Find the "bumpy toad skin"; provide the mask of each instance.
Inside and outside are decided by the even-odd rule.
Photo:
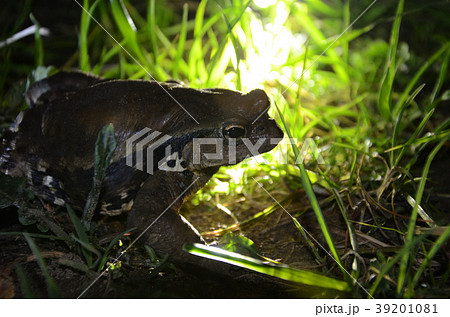
[[[235,164],[252,155],[248,148],[248,142],[259,145],[259,153],[267,152],[276,146],[283,133],[266,112],[270,102],[263,90],[254,90],[247,94],[223,89],[211,89],[199,90],[187,88],[175,83],[161,83],[146,81],[108,80],[78,72],[61,72],[56,75],[35,83],[26,94],[26,100],[31,108],[19,116],[7,139],[3,140],[4,153],[0,156],[0,167],[7,175],[26,177],[29,186],[38,197],[58,205],[71,204],[75,209],[82,210],[91,187],[93,175],[95,141],[101,129],[108,124],[113,123],[117,146],[103,181],[98,210],[105,214],[114,215],[129,211],[128,225],[145,232],[146,241],[156,248],[160,253],[170,253],[176,259],[182,244],[200,239],[195,232],[184,223],[177,213],[184,200],[203,186],[221,166]],[[152,174],[145,172],[149,168],[145,155],[143,171],[126,164],[126,141],[145,128],[160,132],[170,138],[153,152]],[[169,146],[180,167],[176,172],[161,168],[157,163],[166,156],[165,148]],[[219,145],[202,145],[200,153],[195,142],[204,138],[220,139]],[[237,144],[233,151],[229,153],[229,143]],[[218,158],[207,153],[222,153]]]

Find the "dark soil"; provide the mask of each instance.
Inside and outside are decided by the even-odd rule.
[[[232,269],[221,274],[220,269],[213,273],[199,266],[165,263],[156,269],[149,263],[149,256],[142,246],[137,244],[131,248],[120,258],[121,269],[104,273],[100,278],[98,272],[88,269],[78,246],[68,246],[65,242],[43,238],[33,238],[46,264],[46,269],[58,287],[57,296],[65,298],[76,298],[80,296],[88,298],[279,298],[342,297],[346,294],[288,282],[243,269],[226,265]],[[0,264],[1,280],[0,298],[18,298],[29,297],[46,298],[53,295],[48,288],[48,280],[44,276],[43,271],[21,232],[41,233],[35,225],[23,226],[17,219],[17,212],[13,206],[2,211],[3,219],[0,238]],[[248,232],[264,255],[273,259],[278,259],[295,267],[320,271],[310,251],[300,243],[301,237],[287,214],[279,210],[254,225],[249,226]],[[100,241],[108,241],[123,229],[121,222],[111,217],[102,223],[96,232],[105,235],[95,237]],[[197,222],[204,222],[200,226],[211,226],[211,222],[220,221],[220,214],[218,219],[196,207]],[[122,249],[118,248],[111,256],[110,262],[132,241],[133,237],[124,237]],[[18,278],[18,268],[23,270],[24,278]],[[205,218],[198,217],[201,213]]]

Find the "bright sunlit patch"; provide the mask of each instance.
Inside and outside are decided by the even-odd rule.
[[[223,182],[218,179],[215,179],[216,186],[214,187],[213,192],[220,193],[224,193],[228,194],[230,190],[230,184],[227,182]]]
[[[277,0],[255,0],[253,1],[256,6],[263,9],[273,5],[276,4]]]
[[[289,15],[289,10],[284,2],[280,1],[279,1],[276,6],[276,11],[275,18],[273,22],[273,29],[274,33],[277,33],[283,31],[284,27],[284,26]]]
[[[236,86],[234,82],[236,76],[234,72],[229,72],[222,78],[224,78],[224,82],[227,83],[227,88],[229,89],[236,90]]]
[[[244,90],[248,90],[258,88],[262,88],[263,83],[267,83],[270,86],[278,86],[278,83],[285,87],[290,85],[295,82],[302,70],[302,64],[286,66],[288,59],[302,54],[306,38],[304,34],[292,32],[289,20],[290,8],[283,1],[272,1],[270,5],[276,4],[275,11],[275,18],[272,22],[266,23],[254,15],[249,15],[250,21],[249,25],[251,37],[239,27],[234,30],[235,36],[240,39],[241,43],[247,44],[246,53],[246,57],[242,60],[238,67],[240,72],[242,85]],[[232,56],[232,63],[236,66],[236,60]],[[276,90],[276,94],[281,93]],[[269,6],[266,2],[265,7]],[[306,80],[309,74],[306,74]],[[293,89],[298,88],[294,86]]]
[[[244,169],[238,168],[229,168],[224,172],[230,176],[233,183],[236,184],[241,184],[244,172]]]

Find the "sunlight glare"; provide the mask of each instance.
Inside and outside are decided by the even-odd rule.
[[[216,183],[216,185],[213,190],[213,192],[221,193],[225,193],[228,194],[229,192],[229,183],[227,182],[223,182],[218,179],[214,179]]]
[[[275,20],[271,23],[265,23],[260,19],[252,15],[250,23],[251,37],[246,37],[246,33],[241,30],[236,30],[236,36],[242,41],[247,42],[246,60],[243,59],[239,66],[241,80],[244,90],[248,90],[258,88],[264,88],[263,83],[273,86],[278,86],[278,83],[284,86],[289,86],[298,76],[297,74],[302,71],[302,66],[300,62],[294,68],[285,65],[292,54],[297,55],[302,53],[306,39],[306,35],[292,33],[288,19],[290,12],[290,8],[282,1],[278,1],[275,8],[276,14]],[[237,62],[232,59],[233,65]]]
[[[277,0],[253,0],[254,4],[258,7],[264,9],[275,4],[276,4]]]

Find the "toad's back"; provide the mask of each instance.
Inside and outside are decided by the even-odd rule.
[[[30,109],[20,115],[10,132],[6,134],[3,142],[4,150],[0,160],[1,169],[8,175],[26,177],[29,186],[37,196],[58,205],[70,204],[77,209],[82,209],[91,188],[94,173],[95,145],[99,133],[103,127],[109,124],[113,125],[117,147],[112,157],[102,185],[100,204],[101,212],[111,215],[119,214],[132,208],[135,197],[145,182],[160,179],[163,174],[166,184],[156,184],[153,190],[163,192],[170,187],[170,191],[176,191],[170,179],[184,185],[180,178],[186,178],[187,183],[196,175],[201,175],[202,183],[195,187],[201,187],[221,165],[235,164],[251,154],[240,139],[247,138],[253,143],[262,138],[266,139],[259,148],[261,153],[271,149],[277,144],[268,140],[282,137],[282,133],[274,121],[267,116],[268,99],[263,91],[257,90],[244,94],[235,91],[220,89],[199,90],[187,88],[175,83],[163,83],[143,81],[110,80],[75,72],[61,72],[56,75],[35,83],[25,95]],[[152,152],[153,158],[152,174],[146,173],[148,166],[140,170],[126,164],[126,141],[146,128],[168,136],[167,141]],[[235,160],[231,161],[227,156],[217,160],[203,160],[207,156],[201,156],[200,163],[196,164],[192,160],[193,139],[198,138],[214,138],[223,140],[226,145],[230,136],[236,140]],[[175,172],[161,171],[157,163],[167,155],[164,150],[169,145],[183,167]],[[154,143],[150,140],[146,146],[150,146]]]

